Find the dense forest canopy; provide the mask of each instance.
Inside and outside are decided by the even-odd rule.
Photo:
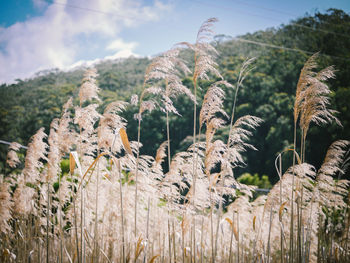
[[[314,165],[318,168],[330,144],[338,139],[350,139],[350,16],[341,10],[331,9],[324,13],[304,16],[278,28],[272,28],[234,38],[218,35],[214,44],[219,52],[218,64],[224,79],[234,85],[236,83],[240,67],[246,58],[255,57],[254,68],[247,77],[238,94],[236,117],[248,114],[258,116],[265,122],[256,130],[251,142],[259,150],[246,153],[246,165],[239,173],[248,172],[268,175],[273,182],[277,176],[274,168],[274,159],[277,154],[293,143],[293,107],[295,90],[301,68],[309,56],[316,52],[320,52],[318,63],[321,69],[332,64],[337,69],[336,78],[330,81],[332,108],[339,112],[337,116],[342,123],[343,128],[335,124],[324,127],[311,126],[307,139],[306,161]],[[15,84],[1,84],[0,89],[0,140],[15,141],[26,145],[30,137],[42,126],[48,131],[51,119],[60,116],[61,108],[70,96],[76,97],[81,81],[84,68],[66,72],[55,69],[38,73],[35,77],[25,80],[18,79]],[[118,61],[106,61],[96,65],[99,74],[98,84],[101,89],[101,112],[108,103],[117,99],[128,101],[132,95],[141,91],[144,73],[151,60],[147,58],[129,58]],[[189,137],[193,132],[193,106],[188,98],[180,97],[176,102],[176,107],[182,117],[170,115],[170,138],[172,138],[172,154],[189,146]],[[159,144],[166,140],[165,114],[158,111],[154,111],[143,118],[141,143],[145,146],[140,150],[145,154],[154,155]],[[137,122],[133,117],[138,109],[130,105],[123,114],[128,121],[127,132],[132,141],[137,138]],[[230,113],[234,95],[234,89],[226,89],[225,111]],[[199,83],[201,89],[198,99],[200,105],[209,83],[203,81]],[[2,165],[6,155],[7,146],[0,145]],[[183,83],[190,88],[192,83],[189,77],[184,77]],[[227,130],[220,130],[219,136],[227,136]]]

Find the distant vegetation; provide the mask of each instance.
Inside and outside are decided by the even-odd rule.
[[[293,121],[290,114],[293,110],[295,88],[301,68],[311,54],[318,51],[329,56],[320,55],[319,66],[335,65],[337,78],[330,80],[332,106],[340,113],[336,116],[342,120],[343,128],[333,125],[320,129],[310,127],[307,150],[310,154],[307,161],[319,167],[329,144],[338,139],[350,139],[350,131],[350,16],[342,11],[333,9],[324,14],[317,13],[313,16],[305,16],[279,28],[273,28],[241,36],[243,39],[280,46],[296,50],[303,50],[310,53],[297,52],[234,40],[222,35],[216,36],[214,45],[219,52],[218,62],[223,78],[235,85],[242,62],[249,57],[256,57],[254,68],[246,79],[239,93],[237,100],[239,106],[236,113],[238,117],[248,113],[263,118],[264,122],[256,132],[253,141],[258,151],[246,153],[247,167],[239,172],[248,172],[268,175],[273,182],[277,181],[273,160],[276,154],[292,144]],[[26,146],[31,135],[43,126],[47,133],[52,118],[59,116],[61,107],[68,97],[77,94],[82,78],[83,70],[79,69],[71,72],[63,72],[56,70],[41,72],[36,78],[25,80],[17,80],[16,84],[0,85],[0,139],[8,141],[18,141]],[[99,108],[101,113],[108,103],[117,99],[129,101],[132,94],[139,94],[142,88],[143,76],[150,60],[146,58],[130,58],[120,61],[107,61],[96,66],[99,74],[97,81],[101,91],[100,96],[103,102]],[[187,98],[180,97],[175,104],[182,118],[174,118],[171,122],[172,154],[185,149],[189,145],[184,139],[192,134],[193,115],[191,102]],[[143,153],[153,155],[161,142],[166,140],[165,117],[160,111],[154,111],[145,117],[143,135],[140,141],[144,143]],[[129,106],[123,115],[129,122],[127,131],[131,139],[137,139],[137,121],[132,119],[137,109]],[[202,89],[200,93],[204,95],[209,83],[202,80],[199,85]],[[1,161],[5,159],[7,146],[1,145]],[[227,111],[232,107],[232,100],[227,99],[223,107]],[[233,98],[234,90],[226,90],[226,98]],[[218,130],[218,136],[227,136],[227,130]],[[190,79],[184,78],[183,83],[191,87]]]
[[[195,43],[184,42],[150,60],[132,58],[119,62],[106,62],[89,69],[65,73],[53,71],[41,73],[33,79],[2,87],[1,130],[4,139],[15,140],[28,145],[25,155],[17,142],[11,144],[0,174],[0,262],[7,262],[179,262],[348,262],[350,241],[350,181],[345,179],[350,163],[348,66],[348,28],[349,16],[338,10],[330,10],[327,15],[319,14],[297,20],[297,25],[289,25],[244,36],[238,41],[219,36],[212,42],[212,29],[217,20],[211,17],[201,25]],[[333,39],[337,39],[330,50],[326,48]],[[263,188],[264,195],[257,191],[257,187]],[[35,133],[27,144],[30,132]],[[308,54],[318,48],[320,53]]]

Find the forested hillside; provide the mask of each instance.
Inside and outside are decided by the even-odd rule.
[[[307,139],[307,150],[313,154],[306,154],[308,162],[318,167],[329,145],[337,139],[350,139],[350,16],[339,10],[330,10],[324,14],[317,13],[313,16],[305,16],[279,28],[273,28],[245,35],[235,39],[220,35],[215,38],[215,46],[219,52],[218,64],[224,79],[235,85],[242,63],[246,58],[255,57],[254,68],[247,77],[238,93],[236,117],[248,114],[261,117],[265,121],[256,131],[251,143],[259,150],[247,152],[245,172],[269,175],[273,181],[277,177],[274,166],[275,155],[293,143],[293,108],[295,89],[301,69],[308,57],[315,52],[320,52],[318,63],[321,69],[331,64],[337,69],[336,78],[330,81],[332,107],[339,112],[337,116],[344,126],[342,127],[336,125],[323,127],[311,126]],[[16,141],[26,145],[30,137],[43,125],[48,132],[51,119],[60,116],[62,106],[70,96],[76,97],[83,73],[83,68],[69,72],[54,70],[39,73],[36,77],[26,80],[17,80],[16,84],[1,84],[0,89],[0,139],[8,141]],[[99,75],[98,84],[101,89],[101,112],[107,103],[117,99],[129,101],[132,94],[139,94],[142,87],[144,73],[151,60],[147,58],[131,58],[120,61],[107,61],[96,65]],[[172,138],[172,154],[188,146],[186,138],[193,133],[193,105],[188,98],[180,97],[175,104],[182,118],[170,115],[170,138]],[[143,118],[141,142],[145,143],[141,151],[153,156],[160,143],[166,140],[166,125],[164,112],[154,111]],[[130,140],[137,140],[137,121],[132,118],[137,111],[136,107],[129,106],[123,114],[128,121],[127,132]],[[235,91],[227,89],[225,111],[231,111]],[[200,82],[201,91],[198,97],[200,105],[209,83]],[[8,147],[0,145],[2,164]],[[183,83],[191,88],[192,83],[190,77],[183,78]],[[227,135],[227,130],[217,132],[223,136]]]

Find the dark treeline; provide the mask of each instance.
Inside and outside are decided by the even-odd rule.
[[[350,140],[350,16],[340,10],[332,9],[323,14],[307,15],[279,28],[273,28],[241,36],[237,39],[231,39],[227,36],[217,35],[215,44],[219,54],[218,64],[224,79],[235,85],[242,63],[246,58],[255,57],[254,68],[246,79],[238,95],[236,117],[248,114],[260,117],[265,121],[256,131],[251,143],[259,150],[246,153],[247,165],[241,171],[268,175],[274,182],[277,176],[274,167],[274,160],[277,153],[293,144],[293,105],[296,86],[301,69],[308,57],[315,52],[320,52],[319,61],[320,69],[333,64],[336,69],[336,78],[330,81],[332,108],[339,111],[337,117],[341,120],[343,127],[335,125],[323,127],[312,126],[308,134],[306,160],[318,168],[330,144],[339,138]],[[16,141],[26,145],[30,137],[43,125],[48,132],[51,119],[60,116],[61,107],[70,95],[76,97],[84,69],[79,69],[71,72],[64,72],[53,70],[38,73],[36,77],[26,80],[17,80],[15,84],[0,86],[0,139],[8,141]],[[128,101],[133,93],[140,94],[145,70],[150,61],[146,58],[130,58],[120,61],[104,62],[96,66],[99,73],[98,84],[101,89],[101,112],[107,103],[116,100]],[[193,132],[193,106],[187,98],[181,96],[176,103],[176,107],[182,116],[170,116],[170,126],[172,142],[172,154],[187,147],[191,141],[189,137]],[[166,132],[165,115],[158,111],[154,111],[143,118],[141,141],[144,145],[142,151],[153,156],[159,144],[166,140]],[[128,121],[127,131],[131,140],[137,140],[137,122],[132,118],[137,109],[131,105],[123,114]],[[226,100],[225,109],[230,115],[235,90],[226,90]],[[200,82],[199,106],[210,83]],[[2,166],[6,155],[7,146],[0,145]],[[191,87],[190,77],[184,77],[183,83]],[[227,136],[227,130],[218,131],[219,136]]]

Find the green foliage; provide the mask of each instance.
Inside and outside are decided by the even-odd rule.
[[[132,178],[131,180],[131,176],[130,172],[127,172],[123,170],[122,173],[123,177],[121,178],[123,186],[126,182],[129,185],[134,185],[135,183],[135,182]]]
[[[64,159],[62,160],[60,165],[63,176],[65,174],[68,174],[70,171],[70,164],[69,159]]]
[[[317,13],[313,16],[307,15],[277,29],[269,29],[241,36],[241,38],[289,48],[303,50],[310,53],[298,52],[231,40],[222,35],[216,37],[216,47],[220,55],[218,62],[220,70],[225,80],[232,84],[236,82],[242,62],[248,57],[257,57],[254,64],[255,68],[247,77],[238,94],[235,118],[248,114],[263,118],[264,122],[255,133],[251,142],[259,151],[249,151],[246,155],[247,166],[243,170],[252,173],[267,174],[273,183],[279,179],[274,168],[274,156],[293,142],[293,124],[292,115],[295,90],[301,68],[311,53],[319,52],[331,56],[322,56],[319,62],[320,68],[333,64],[337,70],[336,79],[331,81],[332,99],[331,103],[339,113],[338,117],[343,123],[343,128],[335,125],[320,129],[312,126],[308,134],[306,161],[314,165],[318,168],[329,145],[337,139],[350,139],[350,111],[349,107],[350,95],[350,65],[349,61],[350,47],[350,16],[340,10],[331,9],[324,13]],[[27,145],[29,138],[43,125],[47,133],[52,119],[60,116],[60,109],[70,96],[76,96],[82,79],[83,69],[67,72],[55,70],[40,72],[32,79],[18,80],[16,84],[0,85],[0,140],[15,141]],[[140,94],[146,67],[151,61],[147,58],[130,58],[120,61],[106,61],[96,66],[99,74],[98,84],[101,89],[102,104],[99,109],[101,113],[107,104],[116,100],[129,100],[132,94]],[[170,127],[172,142],[172,154],[188,146],[180,142],[192,134],[193,114],[193,104],[186,98],[180,97],[175,105],[182,117],[170,116]],[[140,149],[142,154],[154,155],[159,145],[166,139],[165,115],[157,110],[143,117],[141,142],[145,145]],[[131,106],[122,114],[128,121],[127,130],[130,140],[137,140],[137,122],[133,117],[137,109]],[[225,90],[226,96],[224,108],[227,113],[231,113],[235,89]],[[204,81],[199,83],[201,89],[198,99],[198,106],[209,84]],[[0,160],[4,163],[7,147],[0,147]],[[192,83],[190,78],[184,78],[183,83],[191,88]],[[183,56],[187,58],[190,55],[184,52]],[[309,30],[309,26],[318,30]],[[223,130],[221,136],[227,136]],[[244,172],[239,169],[238,174]]]
[[[159,207],[163,207],[167,205],[167,200],[163,198],[161,198],[160,200],[159,198],[159,203],[156,205]]]
[[[254,185],[264,189],[270,189],[272,186],[270,181],[269,180],[268,176],[264,175],[260,177],[259,176],[257,173],[253,175],[252,175],[248,173],[244,173],[239,177],[237,179],[238,182],[248,185]]]

